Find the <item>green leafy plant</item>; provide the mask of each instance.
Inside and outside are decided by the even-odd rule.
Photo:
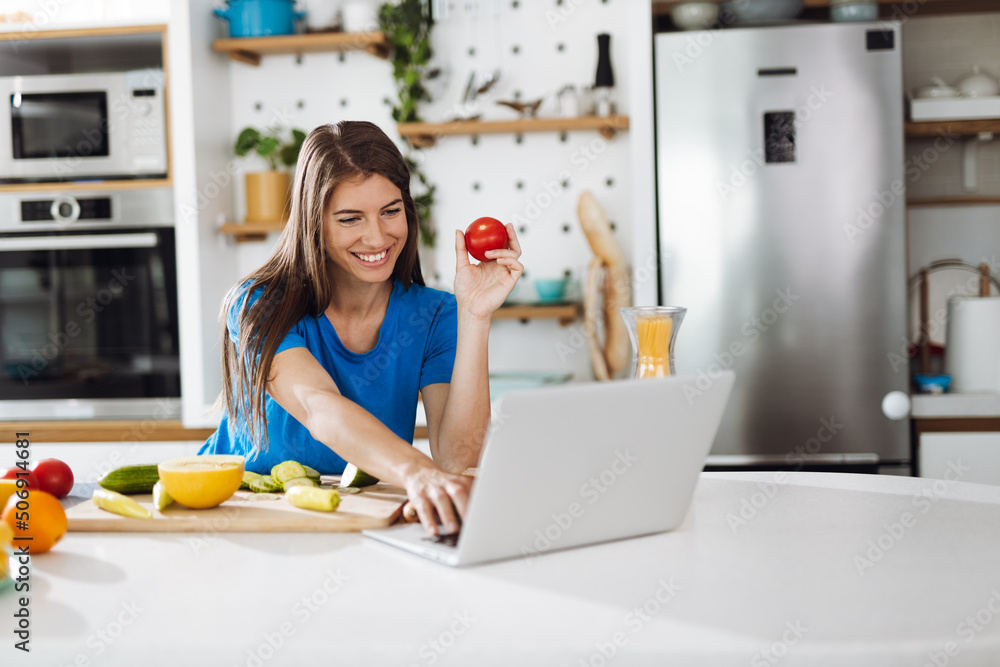
[[[378,16],[380,28],[392,46],[391,60],[399,104],[393,106],[393,118],[398,122],[420,122],[418,103],[431,99],[424,82],[430,73],[428,68],[432,55],[430,38],[432,25],[429,4],[426,0],[402,0],[396,4],[386,2],[380,7]]]
[[[398,99],[392,106],[392,117],[398,123],[423,121],[418,112],[419,103],[431,100],[424,81],[436,75],[436,71],[428,68],[432,55],[430,36],[433,23],[428,2],[424,0],[402,0],[397,3],[386,3],[381,6],[378,14],[380,28],[392,46],[391,61]],[[411,154],[406,157],[406,161],[417,187],[411,189],[420,222],[421,241],[429,248],[435,245],[435,233],[432,221],[432,212],[435,201],[436,186],[430,183],[414,156],[420,148],[411,144]]]
[[[243,157],[253,151],[260,156],[268,160],[271,170],[278,170],[279,166],[294,167],[297,161],[306,133],[299,129],[292,128],[290,141],[283,138],[283,128],[267,128],[263,131],[248,126],[239,133],[234,146],[234,151],[237,156]]]

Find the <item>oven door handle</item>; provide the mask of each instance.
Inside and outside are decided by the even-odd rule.
[[[0,252],[28,251],[37,250],[72,250],[122,248],[154,248],[160,243],[156,233],[147,233],[83,235],[53,236],[39,236],[0,238]]]

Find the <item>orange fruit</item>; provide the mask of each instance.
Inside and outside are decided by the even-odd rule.
[[[30,540],[14,541],[17,546],[28,545],[30,555],[37,555],[49,551],[67,532],[67,519],[65,511],[56,497],[43,491],[30,490],[27,499],[21,501],[17,496],[10,498],[0,518],[11,528],[15,538],[30,538]],[[27,509],[17,509],[19,501],[27,504]],[[28,517],[17,518],[18,513]]]

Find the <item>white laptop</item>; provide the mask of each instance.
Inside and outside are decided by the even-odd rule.
[[[551,551],[672,530],[683,521],[722,417],[736,376],[727,370],[712,380],[691,376],[573,384],[508,392],[493,407],[493,426],[483,453],[460,535],[443,538],[428,538],[419,522],[363,532],[369,537],[454,567],[516,557],[533,558]]]

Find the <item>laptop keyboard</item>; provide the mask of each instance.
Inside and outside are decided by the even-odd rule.
[[[423,539],[440,545],[455,548],[457,544],[460,535],[459,531],[448,535],[440,535],[428,537],[424,537]]]

